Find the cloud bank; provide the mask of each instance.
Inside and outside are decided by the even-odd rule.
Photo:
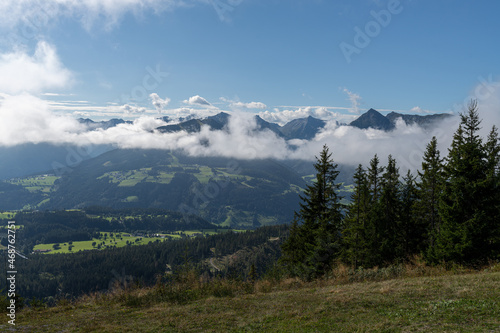
[[[372,129],[365,130],[338,124],[334,119],[328,120],[326,126],[311,140],[292,140],[288,142],[268,130],[260,131],[252,112],[233,112],[226,131],[213,131],[205,125],[199,133],[188,133],[183,131],[175,133],[160,133],[157,128],[167,123],[153,115],[143,114],[132,123],[126,123],[107,129],[90,130],[73,118],[61,114],[54,110],[52,104],[28,93],[21,93],[16,95],[0,94],[0,146],[12,146],[27,143],[35,143],[46,142],[55,144],[94,145],[112,145],[118,148],[134,148],[176,150],[192,156],[221,156],[239,159],[261,159],[265,158],[313,160],[325,143],[329,146],[337,163],[352,165],[362,164],[366,166],[375,153],[384,161],[390,153],[398,161],[401,171],[419,168],[424,151],[432,136],[437,137],[442,156],[446,154],[458,125],[458,117],[449,118],[433,130],[429,132],[416,125],[408,126],[400,119],[396,124],[396,129],[390,132],[385,132]],[[493,124],[500,125],[500,84],[493,84],[488,87],[489,94],[478,100],[480,115],[483,120],[483,135],[487,135]],[[294,111],[293,116],[310,114],[315,115],[324,115],[332,112],[326,109],[315,108]],[[152,99],[152,103],[166,101],[155,95]],[[274,115],[287,115],[286,111]],[[271,115],[265,111],[262,115]],[[213,107],[214,112],[219,110]]]
[[[169,98],[161,99],[158,94],[154,93],[152,93],[151,95],[150,93],[150,98],[153,105],[156,109],[158,113],[163,113],[166,108],[170,102],[170,100]]]
[[[184,100],[183,103],[190,105],[199,105],[210,106],[211,104],[204,98],[198,95],[197,95],[190,97],[188,100]]]
[[[358,116],[342,114],[333,110],[347,110],[346,108],[315,106],[307,106],[305,107],[284,107],[284,109],[276,108],[272,111],[267,111],[269,110],[259,112],[258,115],[266,121],[273,122],[283,125],[293,120],[301,118],[306,118],[310,116],[325,120],[336,120],[348,123],[355,119]]]
[[[0,3],[0,27],[22,27],[21,31],[23,34],[34,35],[43,30],[58,18],[65,17],[77,18],[88,31],[98,22],[102,22],[106,29],[110,29],[117,25],[125,14],[130,12],[138,16],[145,11],[151,11],[158,13],[178,7],[184,6],[197,1],[181,0],[67,0],[49,0],[45,1],[33,0],[2,0]]]
[[[346,88],[343,88],[342,91],[348,95],[348,98],[351,103],[352,106],[350,110],[348,110],[352,113],[357,114],[361,113],[359,111],[359,107],[361,100],[361,98],[359,94],[354,93],[350,91]]]
[[[334,121],[329,121],[323,130],[312,140],[294,140],[287,142],[269,130],[259,131],[253,113],[233,112],[227,131],[211,131],[207,125],[198,133],[179,132],[175,133],[160,133],[157,128],[167,123],[152,116],[143,115],[131,124],[122,124],[108,129],[88,130],[73,118],[55,113],[47,102],[36,97],[26,94],[12,96],[3,94],[0,100],[0,145],[11,146],[26,143],[34,143],[47,142],[55,144],[96,145],[109,144],[119,148],[133,148],[178,150],[192,156],[221,156],[240,159],[268,158],[313,160],[324,144],[328,145],[334,154],[334,158],[337,163],[354,165],[358,163],[366,164],[376,152],[382,159],[390,153],[409,168],[417,167],[425,147],[432,136],[417,126],[407,126],[402,121],[398,123],[395,131],[388,133],[376,130],[362,130],[347,126],[340,126]],[[437,136],[443,140],[439,143],[448,143],[452,135],[451,131]]]
[[[10,53],[0,54],[0,91],[9,94],[15,94],[24,92],[37,93],[47,89],[59,89],[64,88],[71,84],[73,79],[73,74],[67,69],[64,66],[57,55],[55,48],[46,42],[42,41],[37,44],[36,50],[32,56],[23,51],[17,51]]]
[[[261,102],[250,102],[246,103],[244,102],[231,100],[223,97],[221,97],[220,100],[229,104],[229,107],[234,110],[258,109],[263,110],[267,108],[267,105]]]

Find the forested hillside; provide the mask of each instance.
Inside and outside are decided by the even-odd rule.
[[[167,277],[168,273],[175,273],[188,265],[207,281],[216,276],[242,280],[247,278],[252,265],[254,277],[262,276],[276,261],[280,255],[280,237],[287,237],[287,226],[274,226],[241,233],[228,232],[211,236],[177,240],[156,241],[146,245],[77,252],[69,254],[31,255],[28,260],[17,259],[18,273],[17,277],[18,285],[17,293],[23,297],[44,299],[48,301],[59,298],[72,298],[82,294],[97,291],[107,291],[113,289],[115,282],[122,287],[134,284],[147,286],[155,283],[158,277]],[[211,263],[210,259],[218,260],[216,268]],[[0,289],[5,287],[5,279],[1,280]]]
[[[8,183],[0,183],[4,190],[0,192],[0,209],[79,209],[97,205],[115,208],[156,208],[198,215],[210,222],[223,226],[249,229],[264,225],[286,223],[291,220],[294,210],[298,208],[299,194],[305,186],[306,182],[299,174],[284,164],[271,160],[240,160],[212,157],[196,158],[162,150],[126,150],[118,149],[103,154],[98,157],[82,162],[77,166],[57,175],[42,175],[35,177],[12,180]]]
[[[279,279],[289,276],[312,280],[328,275],[342,263],[355,270],[396,265],[421,258],[428,264],[463,265],[479,268],[500,258],[500,146],[497,130],[494,126],[485,140],[479,136],[480,120],[476,104],[472,102],[467,113],[461,114],[461,120],[446,158],[442,158],[434,137],[428,145],[418,174],[400,175],[396,160],[389,155],[385,166],[375,154],[366,168],[360,164],[353,175],[354,185],[349,204],[345,204],[341,189],[338,166],[334,161],[334,153],[325,145],[314,166],[316,172],[315,179],[306,186],[290,229],[286,226],[259,228],[254,232],[205,235],[202,231],[219,227],[195,215],[156,208],[123,208],[118,210],[96,206],[74,211],[19,212],[15,217],[19,237],[18,249],[30,253],[36,244],[74,242],[104,237],[102,232],[113,232],[117,238],[124,232],[143,235],[197,229],[201,237],[178,240],[151,240],[149,245],[115,248],[107,245],[101,250],[84,251],[67,254],[35,255],[19,263],[20,294],[29,297],[71,297],[83,293],[107,290],[120,270],[121,282],[130,280],[150,285],[159,277],[183,267],[193,269],[200,278],[210,281],[216,276],[232,279],[254,279],[265,274],[272,274]],[[186,165],[195,165],[195,160],[185,157],[181,158],[168,154],[162,157],[137,151],[114,151],[100,160],[92,159],[71,178],[61,180],[59,186],[64,189],[74,182],[90,176],[110,188],[133,179],[122,179],[116,174],[137,166],[137,153],[151,159],[152,168],[134,187],[151,177],[154,171],[159,178],[165,172],[163,159],[183,170],[183,176],[208,182],[215,178],[203,178],[201,169],[186,169]],[[231,172],[221,167],[222,159],[204,159],[204,165],[210,165],[212,176],[222,174],[263,191],[267,187],[286,186],[303,180],[285,167],[269,162],[241,162]],[[227,189],[233,186],[234,206],[251,204],[238,196],[237,186],[228,184]],[[275,208],[274,212],[286,212],[283,218],[293,215],[293,208],[285,205]],[[261,210],[273,206],[276,202],[262,203]],[[274,180],[264,185],[261,177]],[[103,176],[102,166],[110,168]],[[176,173],[168,183],[175,183]],[[258,225],[259,219],[255,217],[254,226]],[[217,196],[213,201],[219,204]]]
[[[116,210],[99,207],[90,207],[82,211],[20,212],[15,215],[16,224],[22,226],[17,233],[18,238],[17,247],[21,252],[31,253],[35,244],[73,242],[91,240],[102,232],[120,232],[149,234],[154,233],[163,233],[176,231],[211,229],[215,226],[197,216],[159,209],[128,209]],[[7,246],[7,238],[3,237],[1,243]]]
[[[367,268],[408,261],[415,256],[422,255],[428,263],[462,264],[479,267],[489,261],[500,259],[500,149],[497,127],[493,126],[487,138],[483,139],[479,135],[481,123],[476,102],[471,102],[467,112],[461,115],[461,120],[446,158],[441,158],[435,136],[428,145],[423,158],[422,167],[417,176],[409,172],[405,175],[400,175],[396,160],[390,155],[386,165],[382,165],[377,154],[372,158],[367,169],[359,165],[354,176],[354,191],[351,205],[343,207],[338,190],[340,185],[336,180],[338,172],[333,155],[325,145],[315,165],[317,171],[316,182],[308,186],[302,198],[301,207],[291,228],[290,235],[283,248],[284,254],[280,261],[290,275],[312,280],[327,273],[339,262],[343,262],[355,268],[360,267]]]

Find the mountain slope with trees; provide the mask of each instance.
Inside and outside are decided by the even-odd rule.
[[[315,185],[308,186],[302,199],[301,207],[291,228],[290,236],[283,246],[282,266],[290,275],[308,279],[324,275],[336,263],[343,262],[355,268],[360,267],[366,268],[408,261],[419,254],[430,264],[445,263],[478,266],[484,265],[490,260],[500,260],[500,146],[497,129],[494,125],[485,143],[479,135],[480,121],[476,102],[471,102],[466,112],[461,115],[461,121],[445,160],[441,159],[435,136],[430,142],[423,157],[422,168],[417,177],[408,172],[404,177],[400,176],[396,160],[390,155],[386,166],[381,166],[377,154],[370,162],[368,169],[358,166],[354,175],[354,190],[346,214],[342,217],[338,197],[331,194],[332,189],[337,188],[335,165],[328,148],[324,147],[315,165],[317,172]]]
[[[302,177],[286,166],[273,160],[237,160],[217,157],[195,158],[160,150],[114,150],[91,160],[85,161],[57,181],[55,190],[50,196],[50,201],[39,208],[48,209],[61,209],[82,208],[96,205],[117,208],[160,208],[198,215],[212,223],[235,227],[248,228],[289,222],[299,202],[299,194],[306,184]]]

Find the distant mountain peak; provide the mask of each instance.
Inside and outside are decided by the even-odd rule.
[[[288,123],[281,128],[281,131],[285,137],[290,138],[302,139],[309,140],[315,137],[318,132],[326,125],[325,121],[310,116],[306,118],[301,118],[293,120]]]
[[[395,125],[397,119],[401,118],[407,125],[411,125],[416,124],[424,128],[429,128],[436,125],[438,121],[445,119],[451,116],[450,114],[433,114],[425,115],[403,114],[392,111],[385,117]]]
[[[388,119],[375,109],[371,108],[355,120],[349,124],[351,126],[356,127],[361,129],[365,129],[372,128],[387,131],[394,129],[394,124]]]
[[[415,124],[424,128],[430,128],[436,125],[439,121],[451,116],[450,114],[433,114],[425,115],[403,114],[392,111],[385,116],[371,107],[369,110],[349,124],[352,126],[362,129],[372,128],[387,131],[389,131],[395,128],[397,119],[401,119],[408,125],[413,125]]]
[[[103,129],[105,130],[109,128],[117,126],[118,124],[122,124],[124,123],[129,124],[133,123],[130,121],[126,121],[122,119],[115,118],[105,121],[101,121],[97,122],[92,120],[88,118],[84,119],[85,118],[81,118],[77,119],[79,123],[86,125],[90,130],[99,129]]]
[[[228,120],[231,116],[231,115],[225,112],[219,112],[219,113],[213,116],[210,116],[205,119],[211,119],[216,120],[222,122],[226,122],[226,124]]]

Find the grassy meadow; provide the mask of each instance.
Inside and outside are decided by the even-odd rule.
[[[183,237],[193,237],[197,235],[212,235],[218,233],[214,230],[191,230],[189,231],[179,231],[168,233],[157,234],[157,237],[146,237],[142,235],[140,236],[124,232],[117,232],[113,233],[107,232],[101,232],[101,238],[93,238],[92,240],[84,241],[77,241],[62,243],[57,243],[39,244],[34,247],[34,252],[46,250],[51,250],[48,252],[42,252],[46,254],[65,253],[72,253],[80,251],[128,246],[128,244],[133,245],[144,245],[151,242],[171,240],[172,239],[179,239]],[[54,248],[54,245],[59,245],[59,248]]]
[[[177,294],[173,293],[173,287],[163,287],[117,290],[108,294],[96,294],[83,297],[76,302],[60,301],[58,306],[50,308],[38,307],[21,310],[18,315],[16,328],[17,332],[62,332],[500,332],[500,270],[498,266],[478,272],[430,270],[419,267],[407,267],[402,273],[395,277],[383,270],[365,271],[354,275],[358,281],[341,269],[334,278],[307,283],[292,278],[276,282],[265,280],[252,283],[233,282],[225,280],[213,282],[203,296],[182,298],[178,295],[193,295],[203,287],[196,281],[182,288],[176,287]],[[4,323],[0,323],[0,329],[7,331],[8,327],[6,318]]]

